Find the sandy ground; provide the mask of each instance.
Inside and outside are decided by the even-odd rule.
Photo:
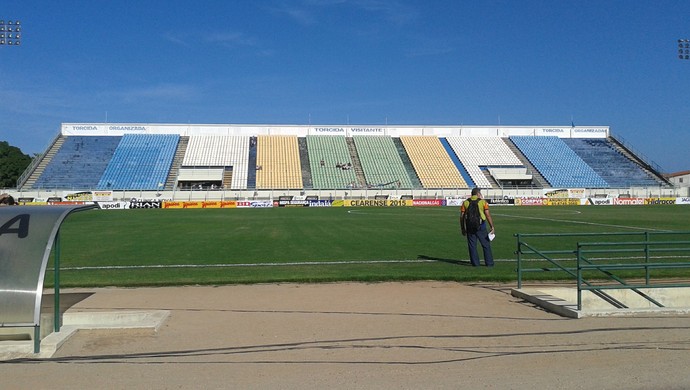
[[[690,318],[686,316],[662,316],[568,319],[545,312],[510,295],[510,285],[470,285],[440,282],[362,284],[350,283],[303,285],[293,284],[205,287],[63,290],[62,295],[90,293],[69,310],[170,309],[171,316],[157,333],[122,331],[82,331],[70,339],[51,360],[19,360],[0,363],[2,389],[390,389],[690,389]]]

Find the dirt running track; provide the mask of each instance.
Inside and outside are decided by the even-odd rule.
[[[690,317],[682,316],[566,319],[543,311],[510,296],[510,285],[469,285],[439,282],[406,283],[297,285],[293,284],[205,287],[63,290],[63,295],[72,292],[94,292],[70,310],[167,309],[172,314],[157,334],[84,330],[69,340],[51,360],[18,360],[0,363],[2,389],[482,389],[690,389]]]

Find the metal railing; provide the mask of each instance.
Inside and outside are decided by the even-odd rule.
[[[588,291],[617,308],[628,308],[625,304],[612,296],[605,290],[631,290],[655,306],[664,306],[640,289],[654,288],[690,287],[690,281],[677,281],[668,278],[673,275],[661,275],[667,282],[652,283],[652,270],[690,269],[690,240],[672,240],[676,237],[690,237],[690,231],[666,232],[648,232],[598,233],[526,234],[515,234],[517,241],[517,266],[518,288],[522,287],[524,272],[546,272],[555,271],[564,273],[576,281],[578,310],[582,310],[582,292]],[[527,242],[528,239],[546,241],[542,244],[553,246],[567,239],[576,240],[570,249],[538,249],[536,244]],[[546,262],[547,266],[526,267],[527,263],[536,260],[540,265]],[[580,239],[588,239],[597,237],[597,242],[581,242]],[[638,237],[639,241],[631,241],[630,237]],[[611,239],[602,243],[601,238]],[[664,238],[664,240],[653,240],[653,238]],[[627,239],[624,241],[615,241],[618,239]]]
[[[52,140],[44,151],[43,153],[39,154],[34,157],[29,165],[20,176],[17,180],[17,188],[22,188],[36,168],[37,168],[46,155],[55,144],[61,136],[61,134],[57,134]]]

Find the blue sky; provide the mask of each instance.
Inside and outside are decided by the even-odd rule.
[[[606,126],[667,173],[690,169],[690,62],[677,59],[677,38],[690,38],[690,2],[686,1],[423,0],[186,0],[26,0],[2,2],[0,20],[20,20],[24,29],[20,47],[0,46],[0,138],[30,154],[41,152],[58,133],[62,122],[340,124],[459,125],[515,125]]]

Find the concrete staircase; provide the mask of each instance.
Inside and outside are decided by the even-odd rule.
[[[541,188],[546,188],[551,186],[547,181],[541,174],[532,164],[509,138],[502,138],[506,144],[511,150],[527,168],[529,174],[532,174],[532,182],[534,187]]]
[[[36,158],[36,163],[30,165],[23,175],[27,175],[25,179],[22,176],[18,181],[18,188],[24,189],[27,188],[32,188],[35,183],[41,175],[46,167],[51,161],[63,144],[65,139],[62,135],[59,135],[45,153],[41,156]]]
[[[482,172],[489,182],[491,184],[492,188],[501,188],[501,186],[494,178],[490,173],[488,169],[483,169]]]
[[[299,137],[298,140],[300,159],[301,171],[303,183],[303,187],[306,189],[313,189],[313,181],[311,172],[310,167],[309,157],[306,139],[305,137]]]
[[[413,188],[423,188],[422,184],[417,174],[400,138],[394,136],[393,141],[397,149],[402,161],[406,171],[411,181]]]
[[[357,186],[363,188],[367,186],[366,180],[356,148],[353,137],[346,137],[346,141],[351,159],[352,166],[354,168],[357,180]]]
[[[174,189],[175,182],[178,176],[189,141],[189,136],[181,136],[178,142],[178,144],[168,176],[167,176],[164,188],[169,191]]]
[[[233,167],[225,167],[224,169],[222,181],[222,187],[226,189],[230,189],[232,184],[233,171]]]

